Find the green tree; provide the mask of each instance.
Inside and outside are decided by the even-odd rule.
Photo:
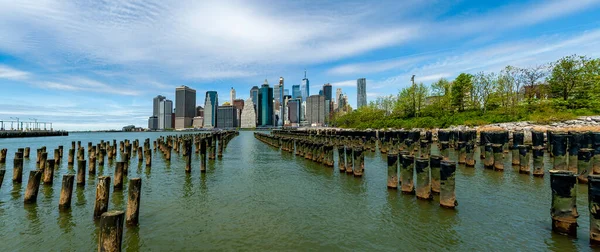
[[[574,94],[583,83],[583,69],[585,58],[581,56],[573,55],[561,58],[553,64],[551,74],[548,80],[548,82],[552,96],[557,98],[559,97],[566,101],[573,98]]]
[[[460,111],[464,111],[465,109],[466,98],[471,96],[468,96],[472,88],[472,75],[465,73],[461,73],[455,80],[452,85],[451,92],[452,101],[452,105]]]

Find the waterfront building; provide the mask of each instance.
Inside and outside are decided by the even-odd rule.
[[[253,86],[250,91],[250,97],[252,100],[254,106],[254,110],[256,114],[258,117],[258,111],[258,107],[257,107],[259,103],[258,98],[259,90],[258,86]],[[257,120],[258,120],[258,118],[257,116]]]
[[[224,106],[218,106],[217,111],[217,122],[216,124],[218,128],[233,128],[237,127],[237,109],[232,105],[228,105]]]
[[[203,121],[204,121],[202,116],[197,116],[193,118],[193,127],[196,128],[202,128],[203,126]]]
[[[302,100],[305,101],[306,101],[307,97],[309,97],[310,93],[309,85],[310,85],[309,81],[306,76],[306,69],[304,73],[304,77],[302,80],[300,90],[301,88],[301,92]]]
[[[274,111],[273,104],[273,88],[269,87],[267,80],[265,78],[265,83],[260,87],[258,98],[259,102],[258,109],[258,126],[274,126],[273,115]]]
[[[292,99],[288,101],[288,112],[289,122],[292,124],[296,124],[300,123],[300,121],[301,99]]]
[[[175,129],[182,129],[188,127],[192,127],[192,121],[196,114],[196,90],[193,89],[186,86],[181,86],[176,88],[176,99],[175,124]]]
[[[154,98],[153,99],[153,112],[152,116],[154,116],[158,117],[159,113],[159,110],[160,102],[166,99],[166,97],[161,95],[159,95]]]
[[[156,116],[150,116],[148,120],[148,129],[150,130],[154,130],[158,129],[158,117]]]
[[[204,108],[201,106],[197,106],[196,109],[196,116],[198,116],[203,117],[204,115]]]
[[[276,97],[276,98],[279,102],[278,106],[275,107],[278,109],[279,114],[277,124],[277,126],[283,126],[285,118],[284,111],[285,111],[284,92],[284,78],[280,77],[278,88],[279,89],[279,93]]]
[[[300,85],[293,85],[292,88],[292,98],[295,99],[301,98],[302,96],[300,89]]]
[[[341,88],[337,88],[336,90],[335,101],[334,110],[337,110],[339,108],[340,96],[341,94],[342,96],[342,90]]]
[[[256,113],[254,107],[255,109],[252,98],[248,98],[245,102],[243,109],[241,113],[241,123],[240,127],[243,128],[255,128],[257,124],[256,117],[257,119]]]
[[[235,99],[232,105],[237,109],[237,123],[236,127],[240,127],[241,121],[241,114],[243,110],[245,104],[243,99]]]
[[[171,100],[165,99],[160,102],[159,106],[158,125],[158,129],[163,130],[168,129],[172,129],[173,125],[171,124],[172,120],[171,115],[172,117],[173,109],[173,103]]]
[[[357,108],[359,108],[363,107],[367,105],[366,92],[366,79],[364,78],[360,78],[358,79],[357,80]]]
[[[206,128],[214,128],[218,126],[217,120],[218,110],[217,112],[218,106],[218,95],[217,91],[207,91],[206,93],[204,109],[204,114],[203,127]]]
[[[320,95],[313,95],[309,96],[306,102],[306,120],[310,125],[315,126],[323,126],[325,123],[325,118],[328,117],[328,113],[326,113],[325,97]]]

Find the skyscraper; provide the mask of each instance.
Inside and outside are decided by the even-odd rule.
[[[306,76],[306,69],[304,73],[304,78],[302,79],[301,88],[300,86],[302,99],[304,101],[306,101],[306,100],[310,94],[309,85],[309,81]]]
[[[245,104],[243,99],[235,99],[232,105],[237,109],[237,125],[234,127],[240,127],[241,121],[241,114],[243,110]]]
[[[278,106],[279,112],[279,121],[277,122],[277,126],[283,126],[285,118],[284,111],[285,113],[284,93],[284,78],[282,77],[281,76],[279,82],[278,86],[279,92],[277,97],[276,98],[279,102],[279,108]]]
[[[328,117],[328,113],[326,113],[326,109],[324,96],[318,95],[309,96],[306,102],[306,119],[310,125],[321,126],[325,124],[325,118]]]
[[[154,98],[153,99],[153,116],[157,116],[158,118],[159,112],[159,108],[160,102],[167,98],[166,97],[161,95],[159,95]]]
[[[231,86],[230,95],[230,103],[233,104],[236,98],[236,92],[234,88],[232,87]]]
[[[172,120],[171,115],[172,117],[173,107],[173,102],[170,100],[165,99],[160,102],[159,107],[158,125],[158,129],[164,130],[165,129],[172,129],[173,125],[171,124]]]
[[[357,79],[357,108],[360,108],[367,105],[366,92],[366,79],[364,78],[361,78]]]
[[[193,89],[186,86],[181,86],[176,88],[176,108],[175,129],[182,129],[188,127],[192,127],[192,121],[195,116],[196,112],[196,90]]]
[[[258,86],[253,86],[250,91],[250,97],[252,100],[254,107],[254,109],[257,116],[258,114],[258,98],[259,90]]]
[[[218,128],[233,128],[237,127],[238,124],[237,119],[237,110],[234,106],[230,105],[226,106],[218,106],[217,122]]]
[[[292,97],[293,99],[297,99],[301,97],[302,95],[300,91],[300,85],[293,85],[292,88]]]
[[[323,85],[323,95],[325,96],[325,100],[330,101],[330,102],[333,101],[332,98],[332,85],[328,83]]]
[[[273,88],[269,87],[267,80],[265,78],[265,83],[261,87],[259,91],[258,97],[259,103],[258,108],[258,125],[263,126],[273,126],[273,111],[274,113],[273,104]]]
[[[288,101],[288,114],[289,120],[291,124],[298,124],[300,121],[300,115],[301,101],[298,99],[292,99]]]
[[[342,90],[341,88],[337,88],[336,90],[336,94],[335,98],[336,104],[339,104],[340,95],[342,94]]]
[[[218,98],[218,93],[215,91],[207,91],[206,93],[204,110],[204,114],[203,127],[206,128],[213,128],[217,127],[217,120]]]

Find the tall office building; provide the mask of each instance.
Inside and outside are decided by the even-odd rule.
[[[320,95],[313,95],[309,96],[306,102],[306,121],[310,124],[316,126],[321,126],[325,124],[325,118],[328,117],[328,113],[326,113],[325,97]]]
[[[218,105],[218,93],[215,91],[207,91],[206,93],[204,110],[204,114],[203,127],[206,128],[214,128],[218,126],[217,121],[217,113]]]
[[[261,87],[259,91],[258,98],[259,102],[258,106],[258,126],[274,126],[273,115],[274,111],[273,104],[273,88],[269,87],[267,80],[265,78],[265,83]]]
[[[304,73],[304,77],[302,80],[300,90],[301,88],[301,93],[302,99],[304,102],[308,98],[310,94],[309,85],[309,81],[306,76],[306,69]]]
[[[279,107],[276,108],[279,110],[279,115],[278,119],[277,126],[282,126],[284,125],[285,117],[284,113],[285,111],[284,92],[284,79],[285,78],[281,77],[280,78],[278,86],[279,92],[276,98],[279,102]]]
[[[244,108],[244,106],[245,104],[243,99],[235,99],[232,105],[237,109],[237,123],[236,127],[240,127],[241,121],[241,114]]]
[[[288,114],[289,120],[291,124],[297,124],[300,122],[300,118],[301,100],[299,99],[292,99],[288,101]]]
[[[259,90],[258,86],[253,86],[250,91],[250,99],[252,99],[253,104],[256,115],[258,115],[258,98]],[[258,117],[257,118],[258,120]]]
[[[336,90],[335,101],[336,105],[340,104],[339,103],[340,95],[342,94],[342,90],[341,88],[337,88]],[[337,108],[337,106],[335,107]]]
[[[160,102],[166,99],[166,97],[161,95],[159,95],[154,98],[153,99],[153,116],[157,116],[158,118]]]
[[[150,130],[154,130],[158,129],[158,117],[156,116],[150,116],[148,120],[148,129]]]
[[[292,97],[293,99],[297,99],[301,97],[302,95],[300,91],[300,85],[293,85],[292,88]]]
[[[197,106],[196,109],[196,117],[204,117],[204,108],[201,106]]]
[[[195,116],[196,112],[196,90],[193,89],[186,86],[181,86],[176,88],[176,108],[175,129],[182,129],[188,127],[192,127],[192,121]]]
[[[366,92],[366,79],[364,78],[361,78],[357,79],[357,108],[360,108],[367,105]]]
[[[328,83],[323,85],[323,95],[325,96],[325,100],[332,101],[333,101],[332,96],[332,85]]]
[[[237,118],[237,114],[238,114],[237,110],[234,106],[230,105],[226,105],[228,106],[218,106],[217,118],[217,122],[218,128],[234,128],[238,126]]]
[[[257,125],[256,117],[257,118],[253,103],[252,98],[248,98],[245,102],[243,110],[241,114],[241,128],[255,128]]]
[[[234,88],[232,87],[231,86],[230,95],[230,103],[233,104],[236,98],[236,92]]]
[[[170,100],[165,99],[160,102],[159,106],[158,127],[158,128],[162,130],[167,129],[172,129],[173,125],[171,124],[172,120],[171,115],[172,117],[173,107],[173,102]]]

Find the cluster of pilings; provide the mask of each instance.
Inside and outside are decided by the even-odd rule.
[[[87,150],[80,141],[72,141],[66,161],[70,170],[75,170],[74,174],[67,174],[62,176],[62,185],[58,207],[60,211],[65,211],[71,208],[71,200],[74,186],[82,188],[86,186],[86,175],[93,176],[98,175],[96,185],[96,199],[94,205],[93,218],[100,221],[100,228],[98,248],[103,251],[119,251],[121,247],[123,224],[138,226],[141,194],[141,178],[133,178],[129,179],[128,201],[126,211],[115,210],[109,211],[109,199],[112,187],[114,193],[122,193],[124,178],[128,176],[130,160],[137,157],[139,166],[145,164],[146,168],[150,169],[152,165],[152,146],[149,138],[142,143],[138,140],[112,141],[101,141],[97,144],[88,141]],[[239,133],[235,131],[220,131],[207,134],[201,134],[160,137],[154,141],[154,151],[160,150],[165,161],[170,161],[172,149],[178,154],[182,153],[186,163],[186,172],[191,171],[191,164],[192,146],[196,146],[196,153],[212,159],[221,158],[228,142]],[[36,170],[30,171],[24,198],[24,204],[36,204],[40,185],[47,186],[53,186],[54,172],[61,168],[63,161],[63,146],[58,146],[49,158],[47,147],[37,149],[35,160]],[[21,184],[23,180],[23,160],[30,158],[30,147],[17,149],[14,156],[13,165],[13,184]],[[5,165],[8,150],[0,148],[0,164]],[[102,176],[105,167],[112,167],[114,163],[114,176]],[[6,170],[0,168],[0,190]],[[201,164],[201,170],[206,171],[206,158]]]

